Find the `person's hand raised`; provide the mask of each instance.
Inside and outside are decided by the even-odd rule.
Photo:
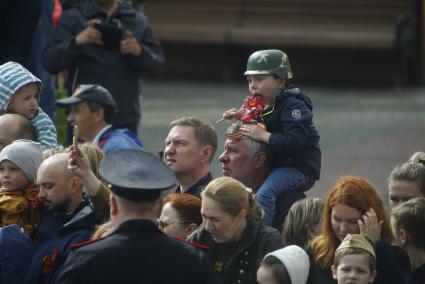
[[[73,173],[72,174],[82,179],[86,178],[90,173],[91,172],[90,163],[88,158],[86,154],[77,147],[74,147],[73,145],[69,147],[70,151],[70,154],[68,160],[68,166],[67,164],[68,170],[69,170]]]
[[[86,28],[76,36],[75,41],[78,46],[82,46],[90,44],[94,44],[101,45],[103,44],[102,39],[101,41],[102,36],[101,32],[94,27],[96,26],[94,25],[102,23],[97,19],[93,19],[95,20],[91,20]]]
[[[134,36],[130,31],[126,31],[126,35],[125,39],[121,41],[120,48],[121,53],[135,56],[139,56],[140,55],[142,51],[142,47],[140,46],[138,42]]]
[[[385,222],[382,220],[378,220],[378,218],[376,213],[371,207],[367,212],[359,218],[358,223],[360,231],[360,233],[369,237],[374,241],[377,241],[381,239],[381,230],[382,224]]]

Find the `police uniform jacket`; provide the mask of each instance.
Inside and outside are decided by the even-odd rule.
[[[129,2],[119,1],[119,7],[114,13],[108,15],[92,4],[92,0],[81,1],[79,6],[64,12],[59,20],[58,25],[42,56],[42,62],[45,69],[49,72],[55,74],[65,69],[70,71],[69,82],[76,86],[80,84],[98,84],[106,88],[112,95],[118,107],[118,112],[112,124],[137,122],[140,117],[139,97],[141,90],[140,77],[144,74],[157,74],[162,72],[165,66],[164,54],[159,43],[154,37],[147,18],[144,14],[134,9]],[[120,25],[124,32],[129,29],[143,50],[139,56],[123,55],[119,51],[102,48],[94,44],[82,46],[76,46],[75,37],[87,27],[87,23],[92,19],[97,19],[108,25]],[[72,91],[72,86],[66,86]]]
[[[313,180],[318,180],[320,176],[321,162],[321,152],[319,144],[320,137],[317,129],[313,122],[312,104],[311,101],[299,88],[290,85],[275,96],[274,106],[263,111],[262,116],[265,122],[267,129],[271,134],[269,140],[269,147],[272,153],[273,161],[274,166],[280,167],[287,166],[294,167]]]
[[[95,241],[72,252],[66,261],[56,283],[83,283],[87,284],[94,283],[128,283],[159,284],[180,283],[191,284],[210,283],[208,267],[202,263],[199,254],[192,253],[184,244],[167,236],[159,230],[156,224],[149,220],[135,219],[124,222],[114,233],[105,238]]]
[[[260,221],[248,219],[246,227],[241,240],[235,243],[225,243],[221,244],[215,243],[211,236],[202,226],[190,236],[190,240],[207,246],[209,247],[208,256],[217,279],[217,283],[233,283],[256,284],[256,273],[265,255],[270,252],[279,249],[283,247],[283,243],[281,235],[277,230],[263,225]]]

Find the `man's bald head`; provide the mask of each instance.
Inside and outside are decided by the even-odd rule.
[[[0,116],[0,151],[6,146],[10,144],[14,141],[20,139],[35,140],[35,133],[34,128],[30,121],[22,115],[16,114],[5,114]]]
[[[70,154],[68,153],[59,153],[49,157],[43,161],[39,168],[39,172],[42,171],[46,171],[51,172],[68,180],[72,177],[72,173],[67,169],[68,159]]]
[[[80,180],[76,177],[68,170],[67,166],[69,155],[69,153],[60,153],[52,156],[43,161],[38,170],[37,179],[40,189],[38,197],[48,210],[56,211],[67,214],[73,212],[80,203],[82,198],[82,186]]]

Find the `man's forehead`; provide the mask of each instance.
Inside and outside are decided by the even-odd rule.
[[[243,149],[245,145],[244,144],[242,141],[242,139],[231,139],[227,138],[225,141],[224,145],[227,147],[234,147],[239,149]]]
[[[177,125],[173,127],[172,127],[167,138],[168,139],[176,139],[185,140],[194,139],[194,130],[192,126]]]

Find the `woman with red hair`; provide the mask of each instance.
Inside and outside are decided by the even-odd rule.
[[[406,275],[398,269],[393,269],[391,265],[400,266],[396,259],[399,257],[400,251],[389,246],[394,240],[389,217],[388,216],[382,199],[377,191],[371,182],[361,177],[351,176],[344,176],[339,179],[328,194],[325,203],[322,219],[322,234],[311,242],[310,250],[312,257],[313,268],[310,272],[309,283],[337,283],[332,278],[330,270],[334,260],[335,250],[348,233],[353,234],[363,234],[368,236],[376,242],[378,265],[378,277],[374,283],[404,283],[402,278]],[[397,282],[383,282],[382,279],[384,272],[386,279],[391,273],[395,273],[390,279]],[[380,256],[385,255],[384,263],[380,262]],[[393,259],[396,263],[391,263]],[[382,264],[380,272],[380,266]]]
[[[166,234],[171,237],[184,239],[199,227],[202,222],[202,217],[200,212],[201,208],[201,199],[193,195],[183,193],[181,194],[177,194],[173,193],[166,196],[165,203],[162,210],[160,218],[158,220],[159,228]]]

